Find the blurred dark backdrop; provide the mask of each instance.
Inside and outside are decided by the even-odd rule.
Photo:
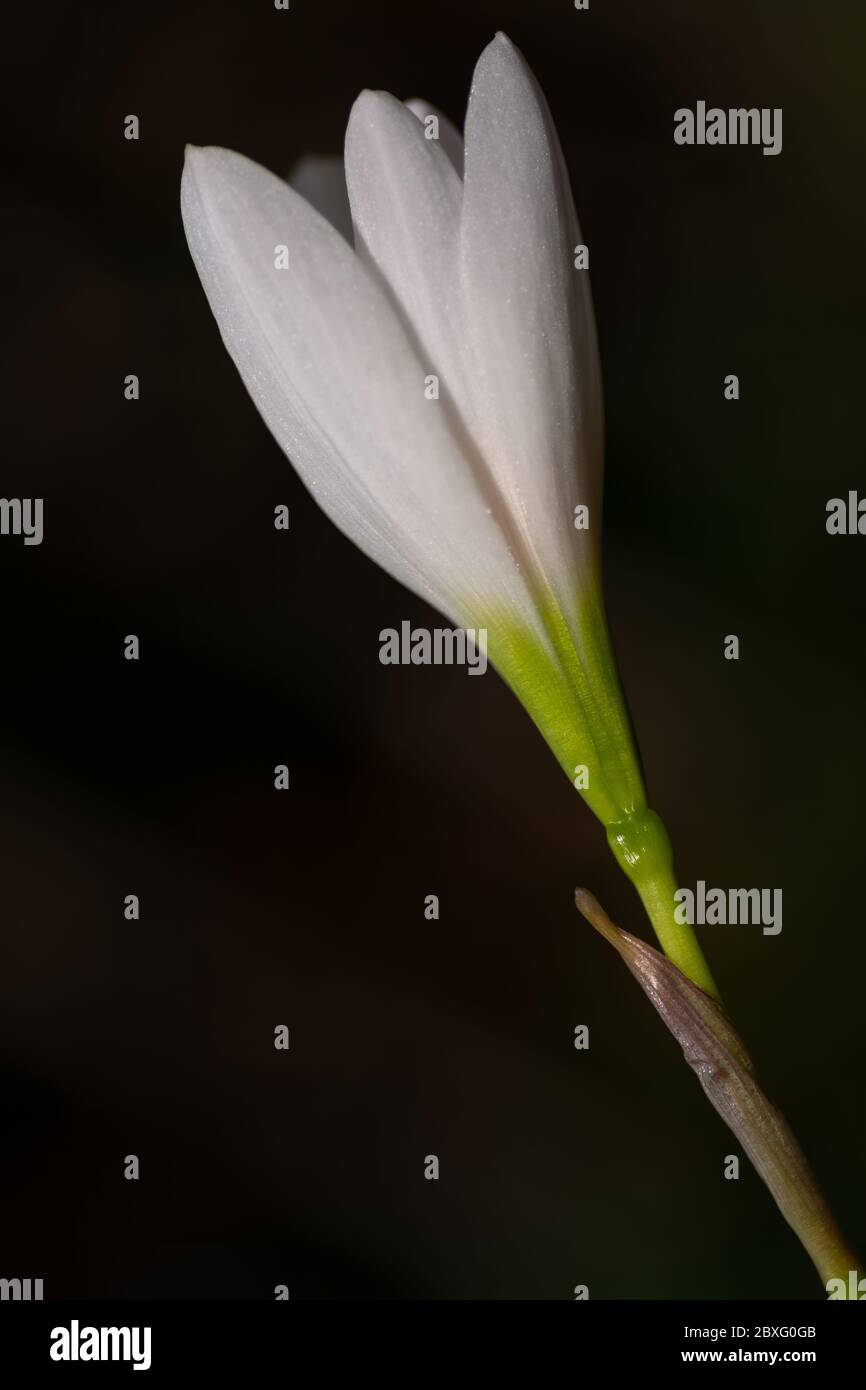
[[[587,242],[602,344],[608,426],[605,555],[609,608],[654,800],[674,836],[681,882],[784,888],[784,931],[774,939],[749,928],[704,928],[705,947],[772,1094],[790,1116],[852,1241],[864,1248],[863,1004],[863,539],[826,536],[825,501],[864,486],[864,11],[861,4],[608,0],[578,14],[568,1],[422,4],[208,3],[21,7],[5,18],[3,165],[7,184],[3,495],[45,497],[43,546],[3,538],[2,970],[2,1276],[44,1276],[46,1296],[269,1297],[280,1282],[296,1297],[568,1299],[581,1282],[594,1298],[821,1297],[810,1264],[745,1161],[739,1183],[722,1179],[724,1155],[737,1151],[636,985],[573,910],[573,885],[589,885],[623,927],[649,930],[595,823],[504,686],[459,670],[383,668],[377,660],[380,627],[437,619],[354,550],[314,507],[257,415],[224,351],[185,247],[177,200],[184,142],[228,144],[283,173],[304,151],[338,152],[352,99],[365,85],[428,98],[461,120],[474,60],[498,27],[519,43],[548,95],[570,166]],[[674,146],[673,110],[697,101],[784,108],[784,153]],[[274,763],[291,765],[291,793],[271,789]],[[271,529],[275,503],[292,507],[289,535]],[[142,661],[122,660],[124,634],[141,635]],[[724,634],[741,636],[740,663],[722,660]],[[123,920],[123,896],[141,895],[141,922]],[[722,400],[725,373],[740,375],[740,403]],[[141,401],[123,401],[123,376],[140,374]],[[273,1051],[275,1024],[290,1025],[291,1051]],[[436,1152],[442,1180],[423,1181],[423,1156]],[[577,1023],[591,1026],[590,1052],[572,1048]],[[141,141],[123,140],[126,114],[140,115]],[[441,921],[424,921],[426,894],[440,895]],[[123,1180],[125,1154],[140,1156],[140,1181]]]

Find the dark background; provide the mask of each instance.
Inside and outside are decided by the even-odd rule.
[[[676,844],[680,882],[784,888],[784,931],[774,939],[748,927],[703,928],[706,951],[770,1091],[792,1121],[854,1246],[866,1244],[862,1182],[863,817],[863,538],[826,536],[825,501],[864,485],[864,8],[859,4],[593,0],[589,14],[562,3],[376,3],[208,4],[20,7],[5,23],[3,165],[7,185],[3,495],[45,497],[43,546],[2,538],[2,946],[0,952],[2,1276],[44,1277],[46,1296],[271,1297],[278,1282],[298,1297],[566,1299],[584,1282],[593,1298],[821,1298],[814,1270],[744,1159],[739,1183],[723,1180],[724,1155],[738,1151],[637,986],[572,908],[574,884],[590,886],[621,926],[650,930],[593,821],[506,687],[458,669],[381,667],[379,628],[439,620],[343,540],[311,502],[251,405],[221,344],[185,245],[177,202],[184,142],[226,144],[283,173],[306,151],[338,152],[351,102],[364,85],[427,98],[461,120],[474,60],[499,27],[520,45],[549,97],[571,171],[591,260],[609,419],[604,557],[610,613],[651,789]],[[697,102],[784,107],[784,152],[675,147],[672,111]],[[272,790],[275,763],[291,765],[291,792]],[[123,895],[141,895],[141,922],[123,920]],[[722,400],[725,373],[740,374],[740,403]],[[291,532],[271,528],[276,503],[290,504]],[[122,659],[125,634],[140,634],[141,662]],[[722,659],[725,634],[741,636],[740,663]],[[273,1051],[275,1024],[290,1025],[291,1052]],[[141,401],[122,399],[126,373],[141,376]],[[438,1153],[440,1182],[423,1180],[423,1156]],[[141,1181],[123,1180],[125,1154],[140,1156]],[[590,1052],[572,1048],[577,1023],[591,1026]],[[140,142],[122,138],[126,114],[140,115]],[[426,894],[440,895],[440,922],[423,919]]]

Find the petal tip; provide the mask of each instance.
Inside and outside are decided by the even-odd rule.
[[[500,29],[482,51],[476,66],[477,71],[488,64],[499,62],[519,71],[528,71],[528,65],[521,51],[506,33]]]
[[[363,88],[352,105],[352,112],[376,109],[396,103],[397,99],[389,92],[379,89]]]
[[[206,166],[214,164],[219,158],[229,152],[215,146],[198,146],[187,143],[184,149],[184,169],[192,171],[203,170]]]

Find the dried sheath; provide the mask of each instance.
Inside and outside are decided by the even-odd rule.
[[[579,911],[618,952],[679,1044],[710,1102],[739,1141],[785,1217],[805,1247],[825,1284],[832,1278],[847,1280],[849,1272],[859,1268],[857,1257],[848,1248],[808,1164],[786,1120],[760,1089],[748,1051],[722,1008],[676,968],[663,954],[613,924],[590,893],[578,888],[575,897]]]

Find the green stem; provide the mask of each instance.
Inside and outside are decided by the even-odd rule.
[[[678,886],[673,872],[673,855],[668,835],[660,818],[646,806],[625,818],[607,825],[608,842],[620,866],[636,888],[664,953],[680,971],[712,998],[719,1000],[720,994],[691,924],[677,921],[675,895]]]

